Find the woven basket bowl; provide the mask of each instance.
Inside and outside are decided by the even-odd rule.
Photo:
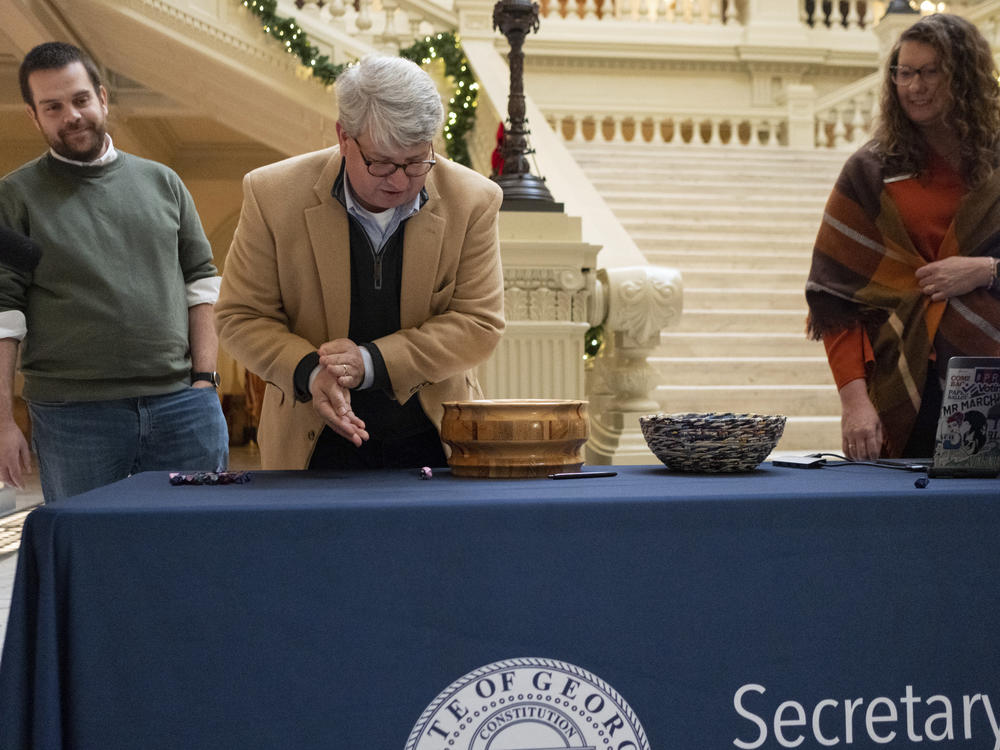
[[[640,417],[640,427],[647,444],[656,457],[673,471],[705,473],[752,472],[774,449],[782,435],[786,420],[785,416],[773,415],[718,413],[693,413],[661,414]]]

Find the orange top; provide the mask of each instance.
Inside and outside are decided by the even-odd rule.
[[[967,190],[960,174],[935,152],[932,152],[927,168],[921,177],[901,180],[885,184],[884,188],[898,209],[910,237],[918,253],[928,262],[937,261],[942,243],[952,223],[960,202]],[[824,334],[823,339],[831,369],[838,389],[853,380],[865,377],[867,363],[874,361],[874,353],[867,333],[860,325]]]

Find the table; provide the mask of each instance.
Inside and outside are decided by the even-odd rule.
[[[559,747],[674,750],[741,748],[996,748],[1000,716],[1000,481],[934,478],[921,490],[914,474],[860,466],[804,470],[766,465],[748,475],[684,476],[656,467],[618,467],[615,478],[559,481],[459,479],[442,470],[424,482],[413,472],[360,473],[256,472],[248,485],[171,487],[164,473],[144,474],[33,512],[26,521],[0,675],[0,748],[281,748],[522,750],[533,727]]]

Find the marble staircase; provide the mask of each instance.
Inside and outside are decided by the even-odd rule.
[[[681,147],[652,143],[599,143],[591,141],[567,144],[576,159],[651,263],[675,267],[684,275],[684,303],[681,324],[662,333],[660,346],[651,359],[661,376],[655,396],[664,412],[717,411],[780,413],[790,417],[778,452],[840,450],[839,402],[821,343],[807,341],[804,332],[806,308],[803,292],[813,243],[827,196],[847,155],[842,151],[821,152],[763,148]]]

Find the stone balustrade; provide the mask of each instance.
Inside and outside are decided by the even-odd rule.
[[[773,147],[783,145],[787,112],[772,110],[769,114],[758,112],[752,114],[695,112],[680,113],[608,112],[574,112],[563,109],[547,108],[545,113],[548,124],[567,141],[641,142],[659,142],[676,145],[751,146]]]

